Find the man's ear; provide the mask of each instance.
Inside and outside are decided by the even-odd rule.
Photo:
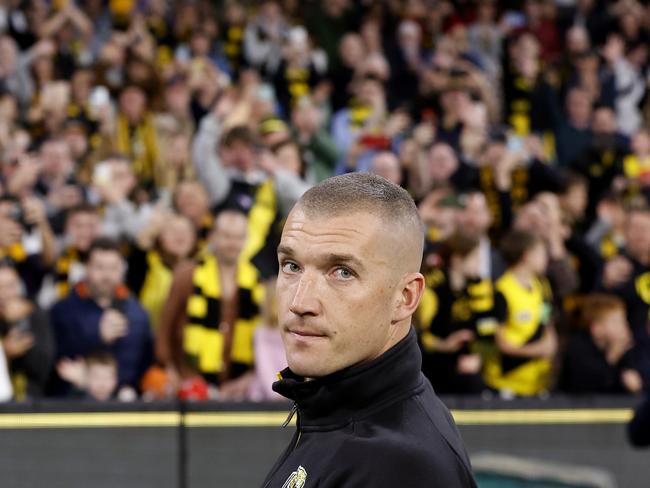
[[[419,273],[408,273],[401,279],[399,294],[396,298],[396,304],[393,313],[392,322],[394,323],[410,319],[415,312],[419,304],[425,288],[425,280],[423,274]]]

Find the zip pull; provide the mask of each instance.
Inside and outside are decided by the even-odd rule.
[[[298,409],[297,403],[295,402],[294,402],[288,416],[282,425],[283,428],[287,427],[288,425],[291,421],[293,417],[296,413]]]

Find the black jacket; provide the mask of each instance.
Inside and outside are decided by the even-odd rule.
[[[467,453],[451,416],[421,372],[421,356],[417,343],[415,331],[411,330],[407,337],[376,360],[356,366],[307,382],[286,369],[281,373],[283,379],[272,385],[275,391],[293,400],[298,413],[296,434],[264,482],[264,488],[321,488],[384,487],[471,488],[476,487]]]

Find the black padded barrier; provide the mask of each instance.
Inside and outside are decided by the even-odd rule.
[[[0,404],[0,488],[144,488],[257,487],[272,463],[286,445],[293,432],[294,426],[280,427],[291,405],[284,403],[239,404],[161,402],[153,403],[74,403],[42,402],[29,404]],[[493,455],[503,455],[541,464],[549,462],[609,473],[619,488],[650,487],[650,451],[637,451],[628,445],[625,435],[625,425],[639,399],[627,397],[553,397],[546,399],[504,401],[464,397],[443,397],[454,414],[470,454],[477,459]]]

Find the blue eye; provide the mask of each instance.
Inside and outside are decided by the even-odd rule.
[[[349,269],[340,267],[336,269],[337,276],[341,278],[347,280],[353,277],[354,277],[354,275]]]
[[[299,267],[296,263],[290,262],[285,262],[282,266],[282,268],[283,272],[288,273],[295,273],[299,272],[300,268]]]

